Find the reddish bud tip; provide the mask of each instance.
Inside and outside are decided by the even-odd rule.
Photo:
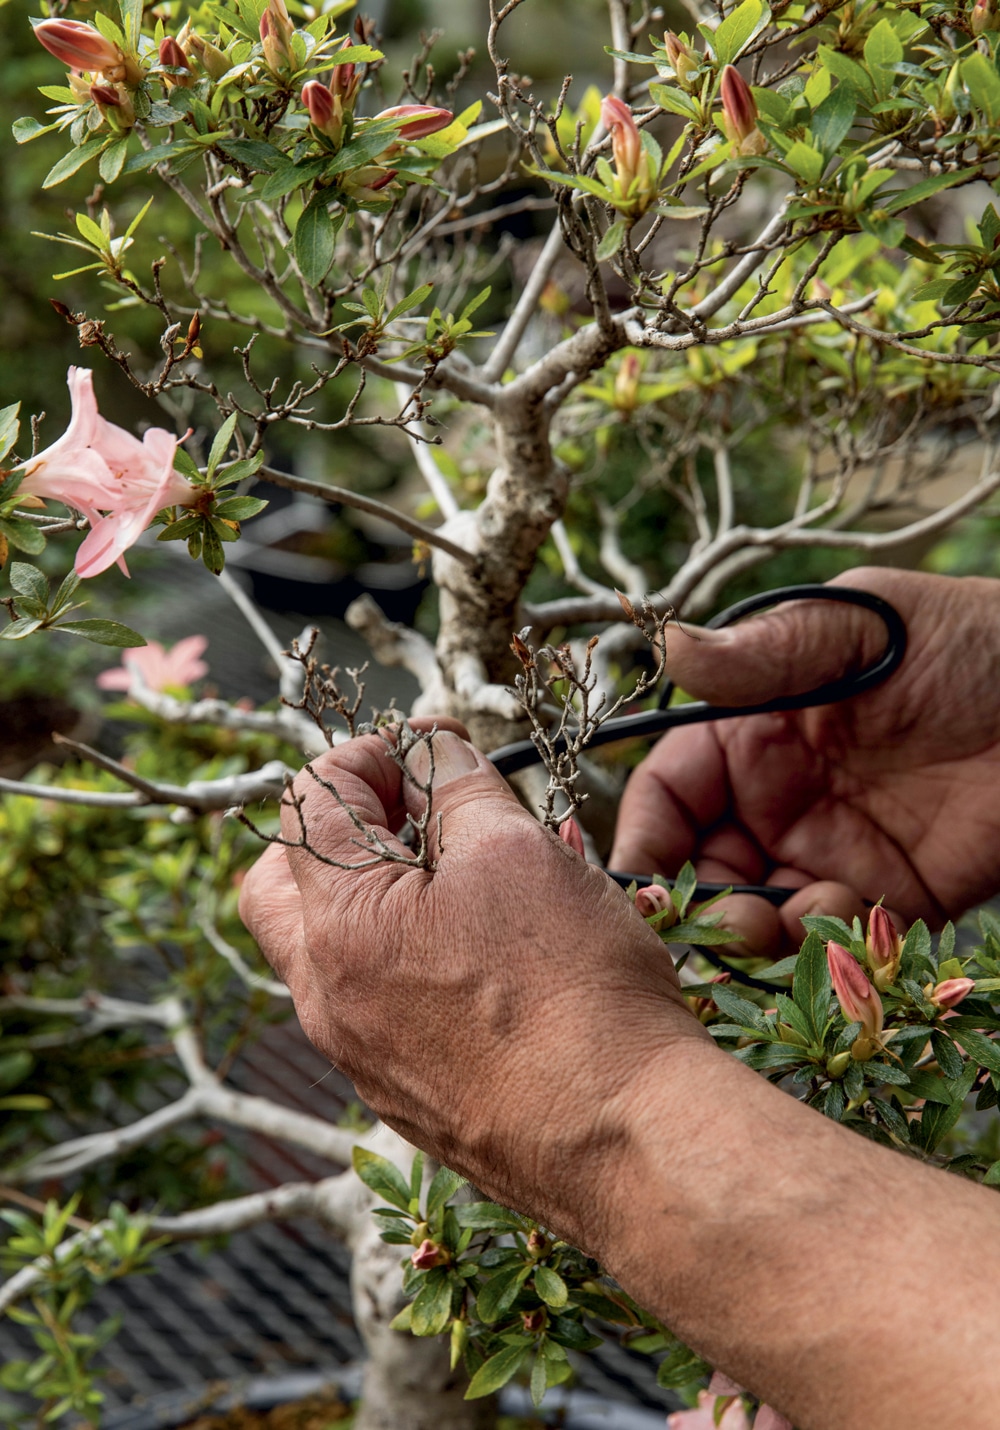
[[[669,891],[661,885],[652,884],[636,889],[635,908],[645,918],[657,917],[657,928],[669,928],[676,920],[676,912]]]
[[[559,827],[559,837],[581,857],[585,857],[585,851],[582,833],[578,824],[574,818],[571,817],[563,820]]]
[[[160,64],[171,68],[190,69],[186,55],[175,38],[167,35],[160,43],[158,52]]]
[[[828,965],[834,990],[845,1016],[850,1023],[859,1022],[863,1026],[860,1037],[871,1041],[876,1040],[881,1032],[883,1024],[883,1007],[878,993],[853,955],[836,942],[830,941],[827,946]]]
[[[319,81],[310,80],[303,87],[301,94],[301,101],[308,113],[311,122],[321,130],[330,123],[334,115],[334,102],[329,89]]]
[[[52,54],[67,66],[89,72],[100,71],[121,66],[122,53],[117,45],[103,36],[95,27],[78,21],[63,19],[48,19],[34,25],[34,36]]]
[[[448,1263],[450,1258],[446,1249],[430,1239],[425,1239],[413,1252],[410,1259],[414,1268],[421,1270],[429,1270]]]
[[[615,95],[604,96],[601,105],[601,120],[611,136],[613,156],[618,177],[625,194],[638,174],[643,153],[640,133],[631,108]]]

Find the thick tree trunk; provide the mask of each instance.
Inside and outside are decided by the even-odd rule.
[[[496,1401],[492,1398],[470,1401],[463,1399],[469,1381],[463,1366],[451,1371],[448,1341],[443,1337],[421,1338],[389,1329],[391,1321],[406,1303],[401,1291],[401,1260],[405,1249],[382,1242],[369,1216],[369,1227],[361,1232],[353,1246],[352,1285],[355,1318],[368,1354],[363,1383],[362,1399],[354,1430],[492,1430],[496,1422]]]

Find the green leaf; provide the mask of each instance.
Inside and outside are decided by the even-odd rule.
[[[936,970],[931,958],[931,939],[929,931],[923,920],[917,920],[908,931],[904,939],[901,952],[901,975],[919,980],[923,975],[924,981],[933,976]]]
[[[983,1185],[994,1187],[1000,1187],[1000,1160],[992,1163],[987,1170],[983,1180]]]
[[[533,1279],[535,1289],[540,1299],[553,1309],[560,1310],[568,1304],[568,1289],[562,1277],[554,1270],[544,1265],[538,1265],[535,1269]]]
[[[697,887],[697,875],[693,865],[689,860],[681,869],[676,877],[670,890],[672,901],[680,917],[683,918],[693,897]]]
[[[532,1224],[527,1218],[491,1202],[481,1201],[455,1207],[455,1215],[459,1226],[472,1228],[474,1230],[503,1232],[510,1231],[530,1231]]]
[[[100,645],[121,648],[143,647],[147,644],[146,639],[140,634],[126,625],[110,620],[97,618],[59,623],[55,628],[62,632],[80,636],[92,642]]]
[[[956,1040],[974,1062],[993,1073],[1000,1073],[1000,1044],[978,1031],[963,1028],[955,1034]]]
[[[667,111],[677,114],[687,120],[693,120],[696,116],[697,112],[692,101],[685,92],[676,87],[655,83],[649,85],[650,95],[654,102]]]
[[[909,208],[935,194],[958,184],[966,183],[977,176],[975,170],[961,170],[956,172],[936,175],[917,183],[898,193],[883,195],[885,212],[895,214]]]
[[[23,617],[16,620],[0,631],[0,639],[14,640],[23,639],[38,629],[43,624],[40,619]]]
[[[110,144],[101,155],[99,162],[99,172],[102,179],[107,183],[113,183],[120,175],[127,158],[129,145],[128,136],[123,136]]]
[[[850,84],[857,92],[861,99],[870,100],[875,96],[870,78],[862,66],[841,52],[821,44],[816,51],[821,64],[843,83]]]
[[[754,34],[769,17],[770,12],[761,0],[743,0],[722,22],[715,31],[706,36],[720,65],[730,64],[735,60]]]
[[[993,124],[1000,118],[1000,78],[995,67],[985,56],[978,52],[974,52],[961,63],[961,77],[975,105]]]
[[[312,198],[300,216],[293,235],[292,248],[303,282],[314,288],[322,282],[331,267],[335,253],[336,229],[329,213],[329,194],[325,191]]]
[[[611,259],[621,248],[628,226],[624,220],[618,220],[610,226],[602,237],[596,249],[596,257],[599,262]]]
[[[46,547],[46,537],[40,529],[29,522],[18,518],[11,517],[0,519],[0,531],[8,540],[13,547],[27,554],[39,555]]]
[[[241,521],[248,519],[267,507],[269,503],[265,500],[248,496],[236,496],[225,499],[216,506],[214,514],[226,520]]]
[[[410,1330],[416,1336],[433,1336],[443,1332],[451,1319],[452,1286],[447,1272],[440,1268],[436,1268],[428,1273],[425,1281],[412,1304]]]
[[[57,123],[42,126],[34,117],[26,116],[14,121],[12,125],[12,134],[16,143],[20,145],[51,131],[58,127]]]
[[[742,1027],[760,1032],[771,1032],[763,1013],[757,1005],[741,997],[724,984],[712,985],[712,996],[717,1005],[724,1014]]]
[[[540,1350],[536,1355],[532,1368],[530,1382],[530,1392],[532,1401],[536,1408],[541,1406],[548,1385],[547,1370],[547,1363],[543,1354]]]
[[[829,1012],[831,993],[831,982],[824,941],[816,929],[811,929],[800,951],[796,965],[793,983],[793,1000],[805,1016],[812,1031],[813,1040],[818,1044],[822,1043]]]
[[[13,562],[10,567],[9,578],[12,589],[18,594],[29,597],[41,603],[43,607],[47,607],[49,592],[49,581],[39,569],[25,563]]]
[[[213,477],[216,468],[225,455],[231,442],[236,426],[238,415],[234,410],[226,420],[215,436],[209,455],[207,466],[207,474],[209,478]]]
[[[478,1293],[477,1302],[477,1313],[480,1319],[489,1325],[500,1318],[512,1305],[532,1270],[531,1264],[519,1263],[499,1271],[488,1280]]]
[[[853,124],[857,106],[857,96],[849,85],[840,84],[834,88],[815,110],[810,121],[810,131],[816,147],[827,159],[832,157],[846,138]]]
[[[106,143],[105,138],[95,138],[88,141],[66,154],[52,167],[41,185],[43,189],[54,187],[70,176],[102,151]]]
[[[0,409],[0,459],[4,458],[18,440],[20,426],[19,421],[19,414],[20,404],[19,402]]]
[[[813,187],[819,183],[826,165],[826,159],[819,150],[801,141],[795,141],[785,155],[785,163],[806,185]]]
[[[892,81],[892,72],[896,64],[903,60],[903,46],[891,23],[885,18],[881,18],[869,34],[864,47],[864,60],[882,94],[886,93]],[[874,71],[889,71],[888,75],[876,75]]]
[[[526,1340],[506,1347],[486,1361],[473,1376],[465,1396],[467,1400],[479,1398],[495,1393],[515,1375],[530,1352],[530,1346]]]
[[[356,1146],[352,1154],[352,1166],[362,1182],[391,1204],[404,1211],[409,1211],[410,1195],[408,1183],[398,1168],[387,1159],[366,1149]]]
[[[429,1217],[437,1210],[446,1204],[458,1189],[465,1184],[465,1179],[460,1175],[443,1166],[436,1172],[428,1190],[426,1210]]]
[[[281,151],[266,142],[244,139],[224,139],[219,142],[218,146],[223,152],[247,167],[259,171],[271,173],[286,165],[287,161]]]
[[[846,1107],[844,1091],[840,1082],[833,1082],[828,1088],[824,1097],[822,1110],[824,1115],[833,1120],[838,1122],[842,1120]]]

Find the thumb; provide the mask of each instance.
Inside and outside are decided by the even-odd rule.
[[[431,794],[433,820],[447,817],[451,831],[458,833],[464,824],[467,833],[472,833],[472,825],[511,816],[536,824],[535,820],[522,806],[511,788],[487,758],[469,742],[452,731],[438,730],[429,741],[422,741],[411,749],[406,759],[407,778],[403,786],[403,805],[412,819],[419,820],[426,810],[428,788]],[[437,833],[431,830],[432,842]]]
[[[824,683],[861,670],[875,661],[885,646],[885,627],[879,616],[862,607],[807,599],[788,603],[719,631],[674,624],[664,632],[667,675],[679,688],[694,697],[717,705],[740,706],[778,697],[801,695]]]

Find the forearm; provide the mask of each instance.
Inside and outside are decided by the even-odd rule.
[[[1000,1400],[1000,1367],[994,1347],[1000,1308],[1000,1204],[993,1193],[872,1144],[799,1104],[713,1047],[685,1039],[629,1098],[627,1148],[607,1169],[605,1205],[616,1208],[595,1251],[628,1291],[712,1363],[786,1413],[801,1430],[926,1430],[994,1424]]]

